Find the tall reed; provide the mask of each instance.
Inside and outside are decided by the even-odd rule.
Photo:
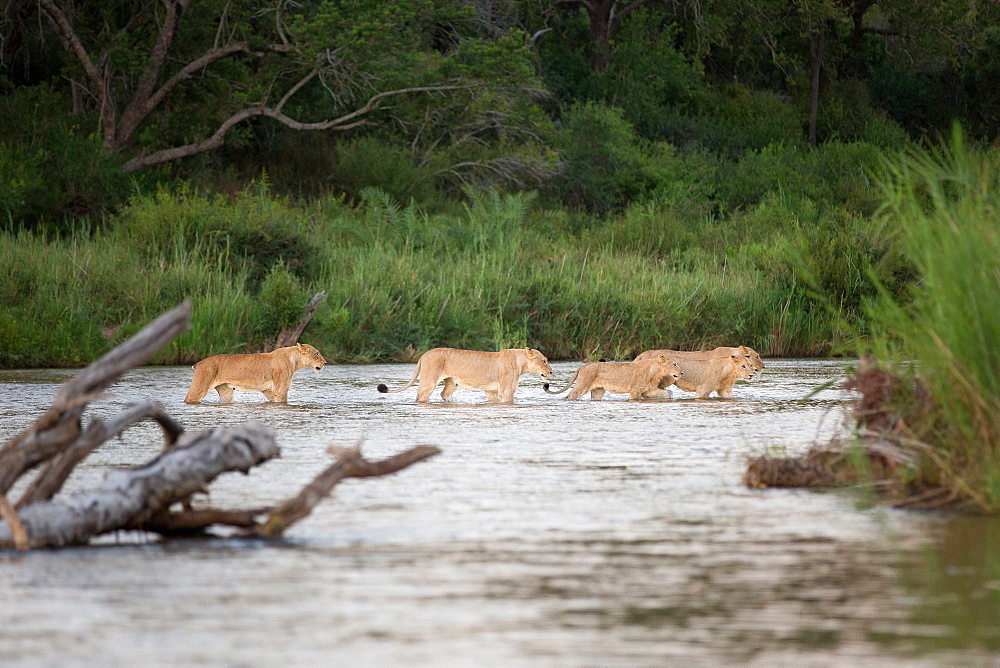
[[[904,300],[884,293],[869,310],[873,352],[893,362],[895,371],[910,380],[909,391],[894,399],[900,404],[924,402],[930,409],[904,427],[913,440],[925,444],[920,452],[931,460],[913,486],[947,485],[955,495],[985,510],[1000,511],[1000,281],[1000,153],[970,151],[957,127],[950,142],[934,150],[910,152],[889,169],[883,183],[887,226],[894,230],[920,277]]]

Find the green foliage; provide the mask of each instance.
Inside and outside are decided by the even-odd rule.
[[[265,340],[269,337],[273,337],[282,330],[294,325],[302,315],[302,311],[309,297],[294,274],[281,261],[272,266],[270,272],[261,284],[257,300],[252,333],[256,339]]]
[[[774,145],[751,152],[738,162],[721,167],[716,191],[719,201],[727,208],[740,208],[760,202],[769,192],[802,197],[829,206],[845,206],[848,210],[870,214],[878,207],[879,196],[871,181],[870,170],[877,165],[882,152],[876,146],[861,142],[850,143],[828,142],[813,150],[801,145],[792,146]]]
[[[86,127],[93,127],[93,118],[75,118],[69,114],[69,100],[48,86],[22,87],[9,95],[0,96],[0,126],[0,229],[8,227],[12,221],[31,226],[46,224],[54,228],[61,226],[65,217],[97,215],[124,202],[132,190],[130,178],[120,170],[120,161],[102,150],[100,138]]]
[[[156,195],[137,197],[124,208],[116,220],[113,233],[125,244],[136,247],[147,257],[151,259],[168,255],[175,249],[191,249],[204,257],[217,258],[233,272],[246,270],[253,285],[262,281],[276,265],[283,264],[298,276],[306,276],[316,271],[320,260],[320,249],[309,233],[309,224],[283,200],[270,197],[265,183],[258,183],[228,198],[218,195],[202,195],[183,187],[174,192],[160,190]]]
[[[591,96],[605,103],[622,109],[624,116],[643,137],[655,140],[664,138],[670,129],[665,120],[671,116],[672,108],[685,102],[705,85],[700,73],[674,46],[676,35],[672,26],[662,27],[659,13],[646,9],[640,9],[626,22],[616,37],[613,58],[607,69],[590,75]]]
[[[596,102],[577,103],[567,110],[563,120],[562,147],[565,164],[564,172],[555,180],[553,186],[559,198],[568,206],[584,208],[590,212],[603,213],[619,208],[638,196],[652,189],[653,183],[647,170],[650,160],[632,126],[624,118],[621,110]]]
[[[748,151],[760,150],[772,145],[800,146],[805,142],[804,120],[799,109],[791,101],[776,93],[764,90],[756,90],[734,83],[694,93],[686,104],[677,106],[660,121],[664,128],[664,134],[680,146],[696,145],[729,158],[738,158]]]
[[[951,142],[939,149],[909,153],[889,169],[884,185],[888,224],[898,229],[902,248],[920,276],[905,299],[885,294],[871,307],[872,348],[882,359],[891,361],[896,372],[911,383],[899,401],[904,408],[923,407],[920,419],[907,426],[906,436],[926,442],[928,449],[917,452],[931,460],[927,477],[913,484],[926,487],[942,484],[952,488],[956,495],[985,510],[1000,510],[1000,355],[996,343],[1000,334],[1000,242],[996,214],[1000,200],[1000,154],[970,151],[957,127]]]

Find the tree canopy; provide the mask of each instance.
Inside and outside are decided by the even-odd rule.
[[[729,158],[776,141],[817,143],[834,139],[889,141],[903,133],[915,139],[940,133],[955,119],[964,121],[975,137],[993,142],[1000,129],[987,73],[998,68],[998,5],[987,0],[935,0],[923,4],[892,0],[645,0],[416,0],[404,3],[348,0],[297,3],[250,0],[14,0],[0,18],[1,172],[8,184],[0,199],[10,216],[30,218],[98,211],[135,187],[122,174],[143,172],[155,180],[235,167],[250,175],[306,156],[320,173],[308,177],[298,165],[285,170],[319,189],[332,182],[347,190],[399,181],[434,189],[466,185],[543,190],[586,167],[584,152],[566,146],[580,130],[582,104],[593,103],[622,110],[609,112],[589,106],[589,115],[627,123],[650,148],[646,155],[662,154],[657,142],[668,142],[685,152],[697,147]],[[42,185],[54,166],[72,177],[56,190]],[[581,202],[578,183],[566,186],[567,201]],[[378,151],[380,177],[364,151]],[[627,151],[646,150],[632,140]]]

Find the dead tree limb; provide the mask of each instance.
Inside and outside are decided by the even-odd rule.
[[[53,406],[26,430],[8,440],[0,451],[0,549],[25,549],[83,544],[92,538],[115,530],[134,529],[170,534],[200,532],[213,525],[238,527],[244,537],[276,537],[303,518],[344,478],[388,475],[440,452],[433,446],[420,446],[376,463],[363,458],[358,448],[331,451],[338,459],[294,497],[279,506],[247,510],[193,509],[171,510],[173,504],[186,503],[193,494],[205,491],[216,476],[229,471],[246,471],[280,454],[272,428],[256,421],[228,429],[212,429],[194,434],[187,432],[154,401],[135,404],[111,420],[92,420],[84,429],[82,415],[89,402],[127,371],[149,360],[156,352],[188,327],[190,304],[186,302],[164,314],[64,384],[56,394]],[[155,420],[164,431],[166,445],[158,456],[140,467],[112,470],[95,489],[60,495],[64,484],[76,466],[99,446],[141,420]],[[24,474],[38,466],[42,468],[25,489],[15,508],[5,496]],[[324,295],[319,292],[306,310],[309,317]]]
[[[28,487],[15,506],[18,510],[29,504],[50,499],[57,494],[76,465],[104,442],[120,434],[130,426],[142,420],[153,419],[162,426],[165,436],[164,452],[172,447],[183,432],[183,427],[171,418],[159,403],[150,401],[127,407],[125,412],[108,422],[97,420],[91,421],[84,432],[64,451],[49,461]]]
[[[130,339],[107,353],[62,386],[57,392],[52,407],[27,429],[11,438],[0,450],[0,495],[5,494],[24,473],[63,452],[81,437],[82,427],[81,417],[88,403],[127,371],[148,361],[166,344],[188,329],[191,309],[190,302],[186,301],[157,318]]]
[[[440,453],[439,448],[432,446],[419,446],[379,462],[370,462],[361,455],[360,446],[354,448],[330,451],[337,454],[337,460],[310,483],[295,497],[283,503],[272,512],[265,523],[256,527],[252,533],[257,536],[272,537],[279,536],[292,525],[310,514],[315,506],[330,493],[333,487],[344,479],[386,475],[394,473],[415,463]]]
[[[302,316],[296,325],[281,331],[278,335],[273,346],[273,350],[283,347],[294,345],[298,343],[299,338],[317,310],[319,304],[325,297],[325,291],[321,291],[312,297],[307,304],[305,308]]]
[[[86,543],[94,536],[142,524],[174,503],[186,499],[196,492],[207,490],[209,483],[222,473],[229,471],[247,472],[253,467],[279,454],[273,430],[260,422],[249,422],[230,429],[213,429],[195,434],[185,433],[174,447],[142,467],[112,470],[95,490],[69,494],[66,498],[29,504],[18,512],[32,547],[54,547]],[[0,548],[14,546],[13,536],[7,526],[0,526]]]

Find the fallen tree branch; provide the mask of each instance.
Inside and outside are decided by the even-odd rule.
[[[164,452],[172,447],[183,432],[183,427],[171,418],[158,402],[149,401],[130,406],[126,411],[111,421],[93,420],[74,443],[50,461],[31,483],[14,507],[19,509],[31,503],[50,499],[58,493],[75,466],[100,445],[106,441],[120,434],[128,427],[144,419],[151,419],[157,421],[163,429],[165,436]]]
[[[176,502],[186,499],[196,492],[206,490],[209,483],[222,473],[229,471],[248,472],[250,468],[279,455],[273,430],[260,422],[249,422],[230,429],[213,429],[195,434],[184,434],[174,447],[141,468],[112,470],[95,490],[72,494],[65,498],[31,504],[18,511],[32,547],[54,547],[86,543],[91,537],[141,524]],[[0,548],[13,546],[13,537],[6,527],[0,526]]]
[[[295,497],[278,506],[270,515],[265,523],[253,529],[252,535],[270,537],[279,536],[292,525],[310,514],[315,506],[330,493],[333,487],[344,479],[388,475],[440,453],[440,449],[433,446],[419,446],[379,462],[370,462],[361,455],[360,444],[354,448],[330,451],[337,455],[337,460],[310,483]]]
[[[57,391],[52,407],[27,429],[11,438],[0,450],[0,495],[5,494],[24,473],[65,451],[81,437],[82,428],[81,417],[89,402],[98,397],[102,391],[131,369],[147,362],[166,344],[188,329],[191,309],[190,302],[186,301],[157,318],[130,339],[113,349],[68,381]]]
[[[156,402],[148,401],[133,405],[111,420],[92,420],[84,430],[81,417],[86,405],[128,370],[150,359],[158,350],[187,328],[191,305],[186,302],[160,316],[141,331],[69,380],[57,391],[54,404],[27,429],[7,441],[0,452],[0,548],[26,549],[84,544],[96,536],[123,529],[149,531],[167,535],[199,533],[214,525],[241,528],[243,537],[276,537],[305,517],[344,478],[389,475],[440,452],[433,446],[421,446],[375,463],[361,456],[360,449],[332,450],[337,460],[294,497],[279,506],[246,510],[193,509],[187,504],[194,493],[207,492],[209,483],[227,471],[246,471],[280,454],[272,428],[256,421],[228,429],[211,429],[191,435]],[[143,466],[112,470],[95,489],[59,495],[74,468],[99,446],[141,420],[154,420],[163,428],[165,443],[161,453]],[[21,476],[38,465],[42,468],[24,491],[16,506],[12,506],[5,495]],[[325,294],[320,292],[310,302],[302,328]],[[183,504],[182,510],[170,511],[175,503]]]

